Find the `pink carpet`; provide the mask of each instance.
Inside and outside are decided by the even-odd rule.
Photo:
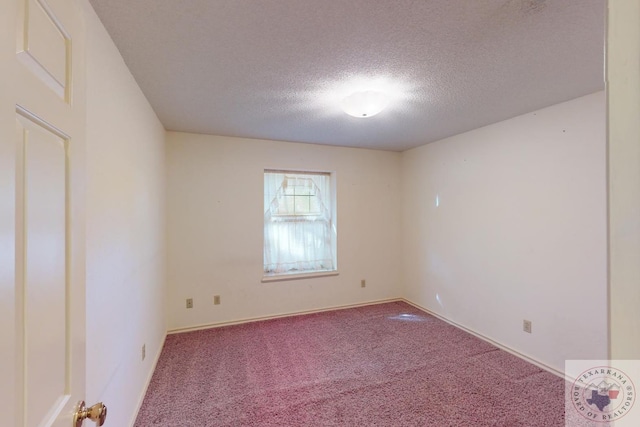
[[[396,302],[364,307],[231,326],[168,336],[135,426],[193,427],[198,426],[465,426],[564,426],[564,381],[559,378],[404,303]],[[577,415],[568,425],[585,425]]]

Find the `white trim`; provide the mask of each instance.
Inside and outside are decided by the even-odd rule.
[[[58,417],[62,412],[65,408],[65,406],[71,397],[71,394],[64,394],[59,397],[40,423],[39,426],[48,426],[53,425]]]
[[[404,298],[391,298],[352,304],[300,311],[264,316],[225,321],[180,328],[170,329],[166,334],[173,334],[215,328],[232,325],[282,318],[315,313],[353,308],[354,308],[393,302],[404,301]]]
[[[128,424],[130,427],[134,427],[138,415],[145,397],[147,393],[150,383],[154,374],[167,337],[167,333],[165,333],[153,362],[147,377],[145,384],[139,397],[135,408],[133,417]]]
[[[339,275],[339,273],[336,269],[332,271],[315,271],[307,273],[287,274],[281,274],[264,276],[261,280],[262,283],[303,279],[308,279],[320,277],[335,276]]]
[[[461,325],[441,315],[419,305],[405,298],[400,298],[400,300],[409,304],[416,308],[441,320],[476,337],[497,347],[538,367],[563,379],[566,379],[564,372],[560,371],[533,358],[527,355],[523,354],[477,332]]]
[[[327,175],[331,176],[332,172],[322,171],[310,171],[295,169],[264,169],[264,173],[283,174],[292,174],[315,175]]]
[[[168,330],[167,335],[172,334],[208,329],[280,318],[338,310],[346,309],[399,301],[404,302],[455,327],[468,333],[490,344],[540,368],[563,379],[566,379],[564,372],[558,370],[546,364],[527,355],[521,353],[507,346],[459,324],[441,315],[423,307],[403,297],[398,297],[353,304],[337,306],[272,315],[248,318],[198,325],[190,327],[177,328]]]
[[[67,141],[71,139],[71,137],[61,130],[40,117],[21,105],[17,104],[15,110],[18,115],[27,120],[49,132],[53,134],[57,137],[63,140]]]
[[[566,380],[565,373],[529,356],[519,352],[503,344],[485,336],[473,330],[463,326],[447,318],[403,297],[397,297],[352,304],[292,312],[273,315],[248,318],[206,324],[202,324],[189,327],[170,329],[167,331],[167,335],[215,328],[227,326],[295,316],[309,314],[367,306],[393,302],[404,302],[457,328],[474,336],[546,371],[556,376]],[[165,340],[164,339],[157,356],[146,386],[138,404],[136,415],[141,405],[153,373]]]

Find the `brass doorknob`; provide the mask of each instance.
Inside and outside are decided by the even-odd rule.
[[[81,427],[85,419],[89,419],[95,422],[97,426],[101,426],[104,424],[107,414],[107,407],[101,402],[98,403],[88,408],[86,408],[84,400],[78,403],[78,409],[74,415],[74,419],[73,421],[75,427]]]

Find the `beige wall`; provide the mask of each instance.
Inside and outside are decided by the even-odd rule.
[[[607,60],[609,169],[609,198],[610,306],[611,359],[640,359],[640,340],[637,335],[640,328],[640,234],[640,22],[640,1],[609,1],[608,13]]]
[[[399,282],[400,240],[400,154],[381,151],[167,132],[168,190],[168,291],[167,309],[170,329],[351,304],[400,296]],[[261,283],[263,259],[263,169],[318,170],[336,172],[337,185],[338,276],[267,283]],[[185,309],[185,298],[194,298],[194,309]],[[213,305],[213,295],[221,295],[221,305]],[[360,288],[360,279],[367,279],[367,288]]]
[[[402,156],[403,208],[403,295],[412,301],[449,319],[559,371],[564,371],[564,359],[605,358],[607,353],[606,260],[606,176],[605,95],[601,92],[540,110],[404,152]],[[527,334],[522,331],[523,318],[533,321],[533,334]]]
[[[86,399],[88,403],[103,401],[109,406],[108,426],[126,426],[131,424],[166,331],[164,307],[165,259],[165,223],[164,130],[124,63],[119,53],[91,8],[85,3],[85,15],[87,31],[87,215],[86,248],[87,386]],[[146,343],[146,360],[141,362],[141,346]]]

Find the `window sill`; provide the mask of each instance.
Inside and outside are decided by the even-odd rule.
[[[307,279],[322,277],[335,276],[339,275],[339,273],[336,269],[332,271],[319,271],[306,273],[286,274],[282,274],[263,276],[261,282],[263,283],[294,280]]]

